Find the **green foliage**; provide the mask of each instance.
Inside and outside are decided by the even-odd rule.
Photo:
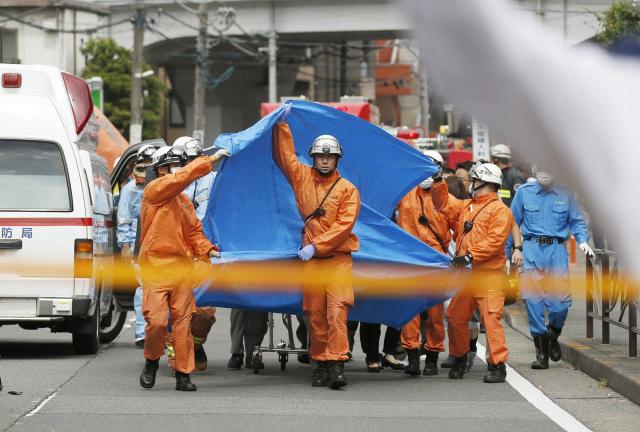
[[[88,78],[95,76],[100,76],[104,83],[104,110],[105,114],[124,136],[128,137],[131,117],[130,108],[130,97],[132,76],[132,52],[124,47],[117,45],[113,39],[96,39],[92,38],[82,47],[81,52],[85,57],[86,63],[81,76]],[[147,139],[158,138],[161,132],[161,126],[160,122],[164,104],[164,96],[166,89],[163,83],[155,76],[143,78],[144,101],[142,114],[143,122],[143,140]],[[149,65],[145,65],[143,70],[151,69]]]
[[[607,13],[596,15],[600,26],[600,30],[596,35],[596,39],[606,47],[610,47],[626,41],[634,41],[640,43],[640,8],[636,0],[615,0]]]

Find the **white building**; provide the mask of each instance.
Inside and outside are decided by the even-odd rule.
[[[98,2],[71,0],[62,0],[53,2],[49,0],[2,0],[0,4],[0,32],[2,52],[2,63],[42,64],[59,67],[73,73],[80,73],[84,65],[84,60],[80,52],[81,45],[91,35],[84,30],[93,29],[107,22],[110,10]]]

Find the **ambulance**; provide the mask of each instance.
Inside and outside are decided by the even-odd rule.
[[[18,325],[25,329],[49,328],[54,332],[71,332],[74,351],[79,354],[92,354],[98,351],[100,342],[110,342],[119,334],[127,313],[119,309],[113,295],[111,275],[115,237],[113,200],[107,163],[96,151],[99,131],[88,85],[84,80],[54,67],[0,64],[0,325]]]

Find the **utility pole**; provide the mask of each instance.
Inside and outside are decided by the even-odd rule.
[[[204,142],[205,120],[206,92],[204,70],[206,66],[206,60],[208,56],[208,51],[206,47],[207,40],[208,14],[208,2],[201,2],[198,7],[199,29],[196,46],[196,56],[194,80],[194,124],[192,136]]]
[[[269,102],[273,103],[277,102],[277,60],[276,31],[276,18],[275,3],[272,3],[271,12],[271,30],[269,34],[268,47],[268,85],[269,83],[268,98]]]
[[[132,75],[131,98],[131,118],[129,136],[129,140],[130,144],[134,144],[139,143],[142,139],[142,72],[144,61],[143,54],[144,38],[145,12],[142,3],[138,0],[136,7],[136,12],[134,24],[134,43]]]

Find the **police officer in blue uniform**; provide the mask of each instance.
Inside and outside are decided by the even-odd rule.
[[[121,255],[123,259],[131,259],[133,254],[142,197],[144,186],[147,164],[151,162],[151,157],[158,147],[154,145],[148,144],[140,147],[136,156],[136,164],[133,170],[134,181],[127,182],[121,190],[118,205],[117,243],[121,249]],[[135,345],[139,348],[144,348],[145,329],[146,323],[143,316],[141,307],[142,301],[142,288],[137,286],[134,297],[134,309],[136,318],[135,327]]]
[[[521,282],[521,292],[527,308],[529,327],[536,349],[536,360],[530,366],[534,369],[549,369],[549,358],[553,361],[561,360],[561,352],[558,340],[572,302],[570,291],[559,284],[567,284],[569,269],[565,242],[569,236],[569,230],[575,236],[581,250],[589,256],[593,256],[593,252],[589,245],[589,230],[583,214],[572,192],[566,188],[555,184],[552,176],[543,170],[536,173],[536,182],[524,184],[517,191],[511,205],[511,209],[517,226],[519,226],[523,240],[522,247],[517,247],[513,256],[513,262],[517,265],[524,264]],[[548,324],[545,324],[545,308],[548,316]]]

